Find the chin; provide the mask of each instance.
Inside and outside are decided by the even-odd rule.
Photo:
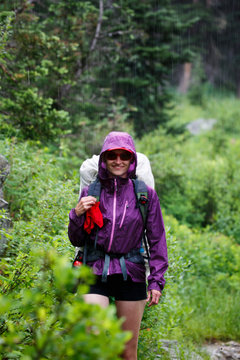
[[[112,174],[115,176],[118,176],[123,177],[126,175],[124,173],[120,173],[116,172]]]
[[[113,171],[111,172],[113,176],[117,176],[124,177],[126,176],[126,173],[121,171]]]

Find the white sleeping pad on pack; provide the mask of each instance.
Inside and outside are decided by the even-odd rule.
[[[99,155],[93,155],[92,158],[86,159],[82,164],[80,168],[80,195],[84,187],[88,186],[91,183],[96,179],[98,171],[98,167]],[[138,179],[144,181],[146,185],[154,189],[155,183],[154,184],[154,179],[151,168],[150,162],[146,155],[137,152],[137,163],[136,174]]]

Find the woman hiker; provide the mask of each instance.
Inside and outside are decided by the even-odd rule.
[[[75,208],[71,210],[69,217],[69,239],[74,246],[84,246],[84,255],[86,263],[91,266],[96,277],[96,283],[90,286],[89,293],[83,296],[87,303],[98,304],[103,307],[109,306],[109,296],[114,298],[118,317],[124,317],[123,330],[132,331],[132,337],[127,343],[122,357],[126,360],[136,360],[138,340],[140,325],[146,303],[150,306],[158,304],[165,283],[164,274],[168,267],[167,250],[164,225],[157,193],[151,188],[146,185],[146,193],[141,198],[147,207],[145,226],[142,214],[137,203],[136,182],[135,178],[137,161],[135,146],[132,138],[128,133],[120,132],[111,132],[106,137],[100,154],[98,170],[98,180],[94,183],[100,185],[99,196],[99,203],[96,194],[94,197],[88,186],[83,189],[78,203]],[[146,286],[146,271],[141,251],[144,228],[145,228],[149,246],[150,254],[149,264],[150,268],[150,273],[147,279],[147,290]],[[94,219],[98,226],[91,223]]]

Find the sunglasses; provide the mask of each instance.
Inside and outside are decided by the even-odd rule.
[[[118,153],[114,151],[108,151],[107,153],[106,151],[105,158],[107,160],[116,160],[118,156],[119,156],[122,161],[127,161],[131,159],[132,157],[132,153],[128,151],[123,152],[119,153]]]

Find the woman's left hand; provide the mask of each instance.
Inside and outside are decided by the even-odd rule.
[[[148,295],[147,302],[149,302],[148,307],[152,306],[153,305],[157,305],[159,302],[160,296],[162,295],[160,291],[152,289],[153,290],[148,291]]]

